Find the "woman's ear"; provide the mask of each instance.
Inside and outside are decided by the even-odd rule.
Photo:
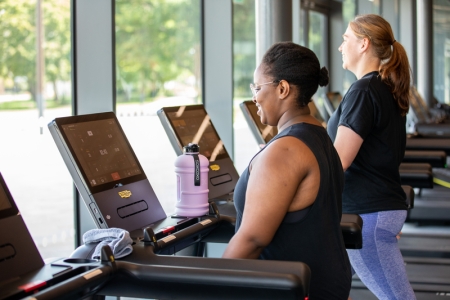
[[[363,52],[368,50],[370,43],[370,39],[366,37],[367,38],[363,38],[362,41],[360,48],[361,51]]]
[[[279,98],[282,99],[286,98],[289,94],[291,91],[289,83],[285,80],[281,80],[279,83],[278,88],[279,94]]]

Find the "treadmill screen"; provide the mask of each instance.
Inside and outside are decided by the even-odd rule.
[[[16,208],[15,204],[3,178],[1,172],[0,175],[0,219],[5,218],[11,216],[17,215],[18,211],[17,206]]]
[[[11,208],[12,207],[11,204],[8,199],[5,192],[1,187],[0,190],[0,211],[6,210]]]
[[[278,131],[277,132],[277,127],[273,126],[266,125],[261,123],[260,117],[257,113],[258,109],[256,105],[253,101],[246,101],[246,104],[252,118],[257,126],[260,133],[266,143],[268,143],[273,137],[277,135]]]
[[[77,162],[77,164],[83,174],[85,181],[96,191],[104,190],[96,187],[102,186],[105,189],[121,185],[145,178],[145,174],[142,169],[129,144],[115,116],[111,112],[110,118],[76,121],[69,119],[74,117],[68,117],[69,122],[55,119],[56,123],[60,123],[60,131]]]
[[[204,105],[189,105],[191,106],[169,107],[163,108],[170,123],[181,145],[185,146],[191,143],[195,143],[199,145],[200,149],[200,153],[211,161],[215,161],[222,158],[229,157],[224,146],[210,120],[210,118],[203,106]]]

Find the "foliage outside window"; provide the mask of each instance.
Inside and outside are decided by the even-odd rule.
[[[255,10],[255,0],[233,0],[233,35],[234,79],[234,98],[249,99],[251,96],[249,85],[253,80],[253,73],[256,66],[256,45]]]
[[[344,0],[342,5],[343,11],[343,22],[342,35],[345,32],[350,21],[353,20],[356,15],[356,0]],[[343,89],[342,94],[345,94],[347,90],[348,90],[350,86],[356,79],[356,78],[353,73],[347,70],[343,70],[344,74]]]
[[[2,0],[0,4],[0,95],[16,95],[10,99],[19,99],[28,101],[5,101],[0,104],[0,109],[15,108],[35,108],[36,74],[36,1],[28,0]],[[47,101],[45,107],[53,107],[70,103],[71,99],[70,92],[71,67],[70,58],[70,0],[54,0],[52,1],[42,1],[44,41],[43,48],[45,59],[45,76],[46,88],[45,92]]]
[[[116,29],[115,37],[116,41],[116,73],[117,99],[118,103],[133,102],[150,102],[160,97],[185,96],[197,99],[201,98],[200,70],[200,4],[198,0],[158,1],[147,0],[133,1],[117,0],[115,17]]]
[[[39,119],[36,101],[36,89],[37,75],[36,66],[37,54],[36,31],[38,25],[36,19],[37,0],[1,0],[0,6],[0,139],[3,143],[0,152],[0,170],[43,258],[67,256],[74,250],[73,191],[73,181],[46,127],[47,123],[55,117],[71,115],[71,83],[70,0],[51,0],[41,1],[43,37],[42,47],[44,56],[44,88],[43,95],[45,100],[43,118]]]
[[[257,152],[258,148],[255,138],[253,137],[249,127],[246,122],[239,106],[243,101],[251,99],[251,92],[249,86],[253,81],[253,74],[257,64],[256,57],[256,29],[255,0],[233,0],[233,83],[234,87],[233,94],[233,107],[234,113],[233,117],[234,143],[234,165],[240,174],[246,167],[251,158]]]

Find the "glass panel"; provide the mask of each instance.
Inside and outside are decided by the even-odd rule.
[[[434,97],[440,102],[450,104],[450,20],[450,4],[448,1],[440,0],[433,0],[433,40],[434,44],[433,48],[434,66]]]
[[[342,33],[343,35],[347,28],[350,21],[353,20],[356,15],[356,0],[344,0],[342,5],[343,11],[343,24]],[[349,88],[352,83],[356,80],[356,78],[354,74],[347,70],[343,70],[343,76],[344,74],[343,83],[343,87],[342,94],[344,95]]]
[[[358,0],[358,5],[357,3],[358,10],[358,14],[367,14],[371,13],[376,14],[380,14],[380,0]]]
[[[157,116],[157,111],[162,107],[194,104],[201,103],[201,88],[200,39],[201,33],[200,0],[182,0],[178,1],[148,0],[132,1],[116,0],[115,14],[116,30],[116,93],[117,101],[116,112],[119,120],[154,190],[167,214],[174,212],[176,197],[176,180],[174,167],[166,168],[175,162],[176,154]]]
[[[305,20],[305,14],[308,12],[303,9],[301,9],[300,12],[300,31],[299,29],[300,37],[300,45],[305,45],[305,32],[304,24],[303,20]]]
[[[315,11],[309,11],[309,21],[308,48],[315,52],[319,60],[321,67],[326,65],[327,57],[326,40],[323,38],[327,36],[327,22],[326,15]],[[319,87],[316,93],[313,97],[315,102],[317,103],[319,107],[323,107],[323,98],[328,87]]]
[[[309,11],[309,20],[310,24],[309,25],[308,46],[317,56],[322,64],[326,59],[326,39],[325,39],[327,31],[326,28],[326,16],[321,13],[313,11]]]
[[[56,117],[71,115],[70,12],[70,0],[57,0],[39,1],[40,6],[34,1],[2,0],[0,4],[0,137],[2,144],[0,151],[0,170],[43,258],[69,256],[74,249],[73,208],[73,181],[47,128],[47,124]],[[36,10],[40,7],[42,17],[41,22],[37,21]],[[43,39],[37,39],[37,30],[42,27]],[[37,88],[39,80],[43,81],[41,90]],[[37,68],[37,62],[45,62],[41,67]]]
[[[233,60],[233,64],[234,73],[233,75],[234,89],[234,163],[239,175],[246,168],[250,160],[259,148],[256,139],[252,134],[239,106],[239,104],[246,100],[251,100],[252,96],[249,84],[253,82],[253,74],[256,67],[256,61],[255,2],[254,0],[233,0],[233,49],[234,53]]]

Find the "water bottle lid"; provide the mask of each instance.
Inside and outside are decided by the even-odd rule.
[[[183,147],[183,153],[198,153],[199,151],[199,146],[198,144],[190,143],[188,145]]]

